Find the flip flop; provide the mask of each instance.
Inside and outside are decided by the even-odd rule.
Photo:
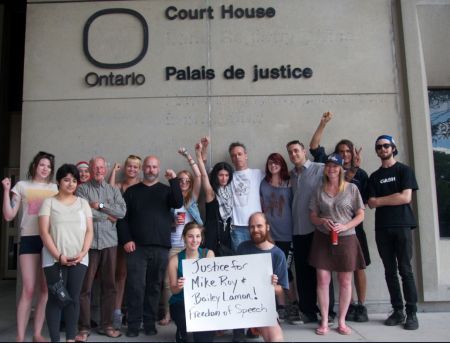
[[[344,335],[349,335],[353,332],[352,331],[348,326],[338,326],[337,331],[339,334]]]
[[[104,335],[111,338],[117,338],[121,336],[122,335],[120,331],[121,330],[116,330],[112,327],[108,327],[104,329],[101,329],[97,330],[97,333],[100,335]]]
[[[158,320],[158,324],[161,326],[165,326],[168,325],[171,321],[171,319],[169,318],[164,318],[159,321]]]
[[[87,342],[90,335],[90,331],[86,330],[80,330],[76,336],[75,338],[75,342]]]
[[[329,332],[329,328],[328,326],[326,327],[321,327],[319,326],[315,331],[316,335],[325,335]]]

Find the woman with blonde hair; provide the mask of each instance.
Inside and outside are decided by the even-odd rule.
[[[352,295],[352,274],[356,270],[365,268],[364,257],[355,232],[355,227],[364,220],[364,204],[358,189],[356,185],[346,182],[344,178],[343,160],[339,154],[332,154],[327,157],[324,169],[323,184],[311,198],[310,207],[310,220],[316,226],[309,258],[309,263],[316,268],[317,282],[317,293],[322,322],[316,330],[317,335],[324,335],[329,332],[328,321],[329,287],[332,271],[337,272],[339,287],[339,311],[337,332],[343,335],[350,335],[351,329],[345,324],[345,319]]]
[[[129,155],[124,164],[123,180],[117,182],[117,174],[122,168],[119,163],[115,163],[109,179],[110,186],[111,185],[118,188],[123,196],[127,188],[140,182],[140,173],[142,165],[142,161],[140,157],[136,155]],[[123,247],[118,247],[117,251],[116,272],[116,293],[115,308],[113,318],[113,327],[116,329],[120,329],[122,324],[122,319],[123,315],[122,311],[122,307],[125,288],[127,274],[126,265],[126,256]]]

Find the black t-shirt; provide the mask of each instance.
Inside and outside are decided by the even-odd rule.
[[[399,193],[406,189],[412,189],[413,192],[418,189],[417,182],[413,170],[409,167],[397,161],[393,166],[386,168],[381,167],[371,175],[369,179],[368,192],[368,197],[381,197],[390,195],[395,193]],[[410,204],[402,205],[377,207],[375,217],[375,226],[376,230],[384,228],[403,227],[408,227],[415,228],[417,224],[412,210]]]

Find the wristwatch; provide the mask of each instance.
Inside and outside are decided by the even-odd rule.
[[[101,210],[104,208],[104,203],[99,203],[98,209]]]

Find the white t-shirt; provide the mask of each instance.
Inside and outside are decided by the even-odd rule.
[[[234,225],[241,226],[248,226],[248,220],[251,214],[257,212],[261,212],[261,206],[259,188],[260,190],[260,184],[264,177],[264,173],[258,169],[251,169],[249,168],[241,171],[235,171],[233,174],[233,179],[231,183],[233,196],[233,212],[232,221]]]
[[[22,207],[20,229],[20,236],[32,236],[39,235],[38,214],[44,200],[58,193],[57,185],[53,183],[40,183],[32,181],[18,181],[11,191],[19,196],[20,196]],[[15,205],[19,207],[19,204]]]
[[[50,234],[59,252],[68,257],[73,257],[79,254],[82,249],[84,242],[87,226],[87,218],[92,216],[92,212],[88,202],[84,199],[78,197],[76,201],[69,205],[65,205],[52,196],[44,201],[39,212],[39,216],[49,216],[50,222]],[[56,261],[44,245],[42,253],[42,267],[52,266]],[[80,263],[88,266],[88,254],[87,253]]]
[[[172,248],[184,248],[185,246],[184,241],[182,237],[182,234],[185,224],[190,222],[194,220],[193,219],[192,217],[183,205],[180,209],[175,209],[174,216],[174,220],[176,224],[177,222],[178,213],[185,213],[185,219],[183,224],[177,225],[176,226],[172,228],[171,235],[171,244]]]

